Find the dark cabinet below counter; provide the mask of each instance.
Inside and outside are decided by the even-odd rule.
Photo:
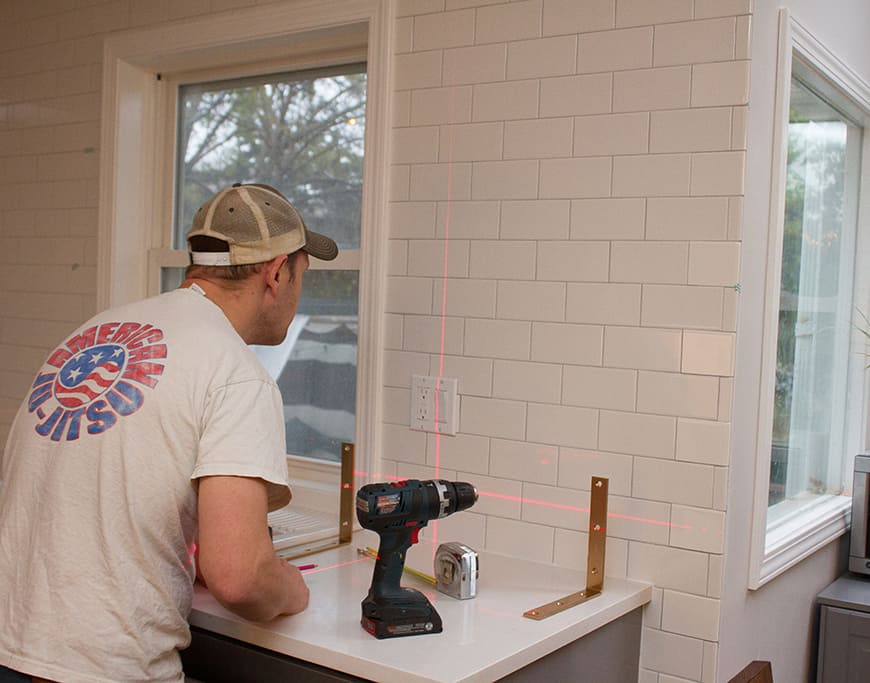
[[[847,575],[841,577],[818,595],[820,607],[818,669],[817,683],[867,683],[870,679],[870,578]]]

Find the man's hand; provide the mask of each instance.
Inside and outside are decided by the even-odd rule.
[[[198,570],[213,595],[223,606],[245,618],[256,621],[266,621],[282,614],[295,614],[307,608],[309,591],[299,570],[285,561],[276,557],[268,532],[267,515],[267,493],[265,481],[255,478],[228,476],[212,476],[199,479],[198,504],[199,531],[198,552]]]

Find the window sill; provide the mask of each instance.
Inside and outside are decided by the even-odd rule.
[[[805,503],[793,511],[782,514],[768,525],[766,537],[765,550],[758,580],[749,585],[751,589],[757,589],[845,533],[849,526],[851,511],[851,498],[846,496],[821,495],[809,504]]]
[[[334,463],[323,463],[333,470],[334,478],[331,483],[294,477],[291,468],[290,485],[293,496],[290,504],[269,514],[269,523],[273,530],[273,545],[280,555],[291,554],[300,554],[325,546],[332,545],[339,535],[339,514],[340,488],[338,484],[338,474],[335,470]],[[308,473],[319,469],[316,467]]]

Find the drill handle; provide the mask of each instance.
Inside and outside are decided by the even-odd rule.
[[[405,529],[380,533],[380,542],[374,568],[370,594],[375,598],[397,596],[402,593],[400,582],[404,567],[406,553],[412,544],[412,531]]]

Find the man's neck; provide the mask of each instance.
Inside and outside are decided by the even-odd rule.
[[[181,283],[180,288],[189,288],[206,297],[220,308],[238,334],[246,343],[250,343],[249,339],[256,313],[257,307],[251,301],[255,294],[251,287],[243,285],[239,287],[228,288],[212,280],[203,278],[188,278]]]

